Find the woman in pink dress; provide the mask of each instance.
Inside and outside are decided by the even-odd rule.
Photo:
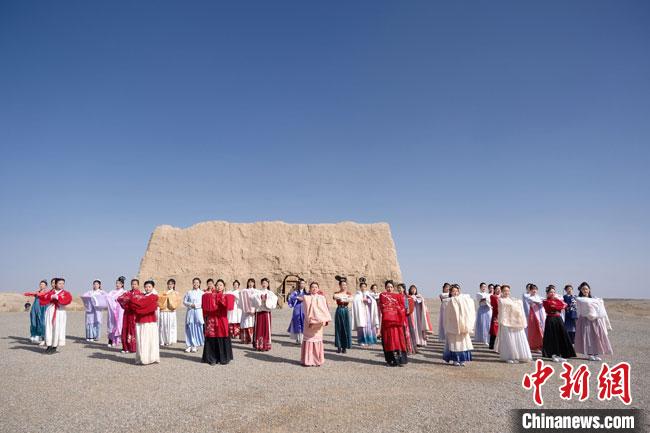
[[[309,293],[305,295],[302,304],[305,322],[304,324],[303,339],[301,351],[301,363],[305,366],[321,366],[324,362],[323,328],[331,322],[331,315],[328,308],[326,298],[321,294],[319,294],[319,284],[316,282],[311,282],[309,289]]]

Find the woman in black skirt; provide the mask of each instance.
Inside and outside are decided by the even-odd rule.
[[[229,335],[227,313],[234,308],[234,304],[235,300],[233,294],[224,294],[225,283],[222,279],[218,279],[215,287],[206,292],[202,297],[202,306],[205,324],[205,344],[202,358],[202,362],[214,365],[218,363],[224,365],[230,362],[233,358],[231,339]]]
[[[565,328],[561,313],[567,306],[564,301],[556,297],[555,286],[549,285],[546,289],[547,299],[543,301],[543,306],[547,315],[545,325],[543,340],[543,356],[551,358],[556,362],[564,362],[568,358],[576,357],[576,354],[568,334]]]

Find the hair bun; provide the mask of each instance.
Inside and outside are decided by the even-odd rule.
[[[362,284],[366,283],[366,278],[362,276],[363,277],[359,277],[359,281],[361,285]]]
[[[123,276],[119,276],[117,280],[123,283],[125,282],[126,278]]]

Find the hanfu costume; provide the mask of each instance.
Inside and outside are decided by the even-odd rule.
[[[278,298],[274,292],[268,289],[260,289],[255,291],[252,301],[253,306],[255,309],[255,323],[253,335],[253,347],[258,351],[267,351],[271,350],[272,320],[271,311],[277,307]]]
[[[591,356],[605,355],[614,354],[608,336],[608,330],[611,330],[611,325],[602,299],[579,296],[575,298],[576,300],[578,318],[576,323],[575,348],[576,352]]]
[[[323,331],[324,327],[332,320],[327,303],[326,299],[323,295],[317,294],[312,295],[304,295],[304,301],[301,302],[300,307],[303,312],[303,317],[305,318],[304,335],[301,348],[301,363],[305,366],[319,366],[323,364],[325,359],[324,354]]]
[[[490,329],[492,313],[489,296],[491,295],[487,292],[480,292],[475,295],[479,305],[477,312],[477,316],[475,330],[475,334],[474,338],[476,342],[482,343],[488,345],[490,340]]]
[[[228,318],[228,312],[233,310],[235,302],[235,297],[231,294],[227,294],[213,290],[205,293],[202,299],[202,306],[205,324],[205,344],[202,358],[202,362],[214,365],[218,363],[222,365],[228,364],[233,358],[231,339],[229,335]]]
[[[490,305],[492,309],[492,313],[489,334],[490,334],[489,347],[490,349],[494,349],[495,343],[496,338],[498,334],[498,317],[499,311],[498,309],[500,296],[493,294],[489,297],[490,301]]]
[[[39,299],[39,295],[47,292],[43,291],[41,292],[28,292],[23,294],[26,296],[33,296],[34,298],[30,311],[30,338],[32,342],[40,342],[45,340],[45,316],[46,306],[42,305]]]
[[[539,295],[532,296],[526,293],[523,297],[523,304],[526,323],[527,340],[531,351],[541,351],[543,346],[543,337],[546,315],[543,305],[543,300]]]
[[[255,308],[253,304],[253,299],[258,289],[253,288],[246,288],[241,290],[240,299],[241,299],[242,315],[240,326],[240,342],[247,344],[251,344],[253,341],[253,335],[255,324]]]
[[[381,312],[381,331],[382,343],[385,359],[389,366],[394,366],[403,365],[408,362],[406,342],[403,328],[406,313],[405,306],[404,295],[390,292],[382,292],[379,298],[379,309]]]
[[[575,343],[576,329],[576,321],[578,317],[576,300],[576,296],[572,295],[565,294],[563,297],[564,302],[567,304],[567,308],[564,311],[564,321],[565,327],[572,343]]]
[[[344,352],[352,346],[351,325],[351,320],[348,306],[352,298],[351,294],[348,292],[343,293],[335,293],[334,296],[337,306],[335,313],[335,344],[338,352]]]
[[[130,305],[131,298],[142,293],[140,290],[131,290],[127,291],[117,299],[118,304],[124,309],[123,317],[122,332],[121,336],[123,351],[129,353],[135,353],[137,348],[136,331],[136,318],[135,313]]]
[[[405,313],[403,331],[404,331],[407,348],[407,354],[413,354],[418,353],[417,348],[413,342],[411,337],[410,322],[410,317],[414,309],[414,303],[412,299],[408,295],[404,295],[405,307]]]
[[[564,358],[571,358],[576,357],[576,354],[563,322],[561,315],[562,310],[567,306],[562,299],[554,298],[548,298],[543,301],[543,306],[546,312],[546,316],[543,340],[543,356],[551,358],[559,357]]]
[[[412,344],[415,346],[426,346],[427,342],[427,333],[431,332],[432,328],[427,308],[423,296],[419,295],[409,295],[409,306],[411,311],[408,317],[409,328]]]
[[[204,293],[201,289],[192,289],[185,293],[183,300],[183,303],[186,308],[185,327],[185,339],[186,345],[189,351],[196,351],[196,348],[204,345],[204,321],[202,307],[202,297]]]
[[[125,293],[125,289],[121,288],[119,289],[115,289],[108,293],[106,298],[107,300],[107,334],[109,346],[116,346],[121,344],[121,337],[122,331],[124,310],[117,300],[121,296]]]
[[[176,310],[180,303],[180,296],[174,288],[173,290],[168,290],[159,296],[158,300],[159,316],[159,330],[160,344],[164,346],[177,343],[177,317]]]
[[[499,317],[498,336],[496,340],[496,350],[500,355],[500,359],[508,362],[519,361],[523,361],[527,362],[532,360],[531,348],[529,346],[529,342],[525,332],[526,322],[523,304],[523,300],[501,297],[499,300]]]
[[[229,335],[231,339],[240,339],[240,327],[242,317],[241,296],[241,290],[239,289],[227,291],[225,293],[233,296],[234,300],[234,305],[232,310],[229,310],[227,314],[228,318],[228,325]]]
[[[44,318],[45,322],[45,345],[49,348],[55,349],[59,346],[65,346],[67,313],[65,307],[72,302],[72,296],[69,291],[63,290],[51,289],[50,291],[42,293],[38,295],[40,305],[46,307]]]
[[[456,365],[463,365],[466,361],[471,361],[472,357],[471,351],[473,350],[470,334],[474,332],[476,317],[475,307],[472,298],[465,293],[445,299],[443,303],[444,309],[445,346],[442,359],[446,362],[452,362]]]
[[[136,348],[136,364],[145,365],[160,362],[159,345],[159,336],[158,325],[156,321],[158,308],[158,295],[152,292],[148,293],[137,292],[130,297],[128,308],[135,314],[137,347]]]
[[[85,333],[87,341],[97,341],[100,335],[102,319],[102,311],[107,309],[107,301],[105,292],[100,289],[98,290],[91,290],[83,294],[81,297],[85,310]]]
[[[353,297],[352,306],[352,310],[353,326],[356,330],[358,343],[362,346],[369,346],[377,343],[377,334],[380,324],[379,312],[376,301],[371,292],[365,291],[357,291]]]
[[[304,325],[305,316],[302,306],[302,299],[306,294],[305,290],[296,289],[290,294],[287,301],[288,306],[293,309],[292,312],[292,317],[287,331],[292,339],[296,341],[296,343],[301,344],[303,339]]]

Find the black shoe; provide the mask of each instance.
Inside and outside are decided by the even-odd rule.
[[[337,348],[337,353],[341,353],[341,348]]]
[[[57,347],[52,347],[52,349],[49,353],[50,355],[53,354],[57,353]]]
[[[345,355],[346,351],[346,348],[343,348],[342,350],[342,354],[343,352]]]
[[[48,346],[44,352],[45,354],[49,354],[52,350],[52,347],[50,346]]]

